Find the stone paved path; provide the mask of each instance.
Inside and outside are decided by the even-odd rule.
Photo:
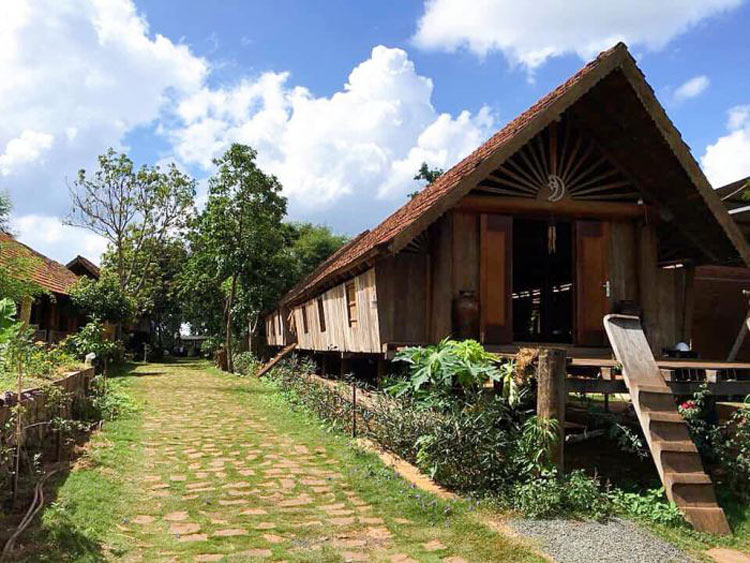
[[[371,499],[369,503],[352,485],[333,446],[277,427],[261,409],[271,400],[260,383],[203,371],[202,364],[183,364],[141,367],[142,376],[137,391],[146,405],[144,412],[144,465],[142,474],[134,477],[140,495],[134,512],[124,523],[121,531],[135,540],[135,548],[128,558],[147,561],[240,561],[260,559],[318,561],[443,561],[455,563],[466,560],[458,556],[461,546],[446,546],[433,529],[390,513]],[[519,547],[518,557],[524,558],[529,554]],[[310,434],[323,433],[316,427]],[[508,540],[500,538],[506,550]]]

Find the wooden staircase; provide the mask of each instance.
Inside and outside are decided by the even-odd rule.
[[[689,434],[688,426],[677,410],[675,399],[660,372],[644,334],[638,317],[623,315],[607,315],[604,319],[604,326],[617,359],[623,367],[623,377],[629,390],[632,402],[644,433],[668,498],[675,503],[696,530],[717,534],[731,534],[730,529],[723,511],[717,502],[711,478],[705,473],[698,451]]]
[[[265,364],[260,368],[256,375],[259,378],[263,376],[281,360],[294,350],[297,346],[297,343],[292,343],[283,348]]]

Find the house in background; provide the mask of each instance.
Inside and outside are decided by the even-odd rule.
[[[98,273],[98,268],[88,260],[79,256],[69,263],[70,269],[23,244],[7,233],[0,232],[0,268],[14,268],[14,260],[21,258],[29,258],[33,267],[30,278],[46,292],[35,298],[31,305],[29,323],[35,329],[34,340],[43,342],[56,343],[77,330],[85,322],[85,318],[74,308],[68,292],[82,274],[92,277]]]
[[[711,186],[623,44],[605,52],[509,124],[376,227],[352,240],[288,293],[266,321],[268,345],[283,346],[296,341],[298,348],[323,356],[386,358],[400,346],[434,343],[449,335],[476,338],[489,350],[512,353],[521,346],[547,344],[567,348],[571,357],[609,357],[611,353],[601,319],[611,311],[640,315],[650,346],[657,357],[694,338],[697,267],[745,267],[750,261],[750,245]],[[702,358],[711,355],[717,335],[709,335],[694,349]]]
[[[66,268],[74,273],[77,277],[85,276],[93,280],[99,280],[101,272],[100,268],[83,256],[77,255],[75,258],[66,264]]]

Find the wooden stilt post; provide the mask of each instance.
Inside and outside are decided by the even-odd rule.
[[[342,353],[341,357],[340,370],[340,376],[343,380],[348,374],[349,370],[349,359]]]
[[[378,384],[386,377],[387,369],[386,360],[382,358],[377,358],[377,373],[376,377]]]
[[[567,396],[566,383],[566,351],[562,349],[540,349],[538,360],[537,381],[538,385],[537,392],[537,417],[550,419],[557,419],[559,426],[558,440],[553,449],[551,459],[562,475],[564,464],[564,437],[565,409]]]

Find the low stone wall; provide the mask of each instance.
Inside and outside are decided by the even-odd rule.
[[[51,383],[51,385],[59,388],[68,395],[69,399],[52,413],[45,403],[45,397],[44,388],[38,388],[23,390],[21,400],[24,407],[24,424],[28,429],[25,438],[26,442],[44,447],[50,446],[52,447],[60,445],[44,443],[51,438],[57,438],[46,423],[55,416],[70,417],[73,401],[82,398],[88,393],[91,381],[95,375],[94,367],[84,369],[70,373],[62,378]],[[3,428],[12,415],[12,410],[17,401],[17,394],[8,391],[0,397],[0,428]],[[0,436],[0,440],[6,439],[6,436]]]

